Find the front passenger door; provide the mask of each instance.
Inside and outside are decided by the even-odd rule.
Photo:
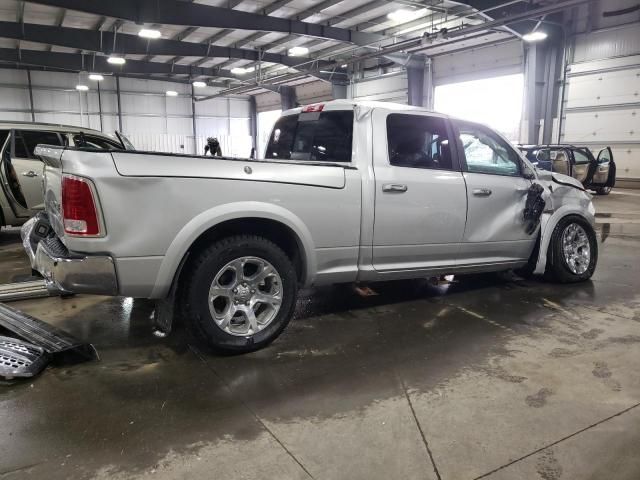
[[[521,159],[512,146],[500,136],[485,126],[469,122],[456,121],[455,124],[464,163],[463,167],[466,184],[468,206],[467,219],[458,265],[463,266],[509,263],[529,259],[537,234],[527,235],[523,215],[528,190],[532,182],[523,176]]]

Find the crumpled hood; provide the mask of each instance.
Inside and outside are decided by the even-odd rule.
[[[546,186],[549,186],[555,184],[559,184],[570,185],[579,189],[583,191],[585,190],[583,186],[579,181],[574,178],[567,175],[562,174],[545,170],[536,170],[538,180]]]

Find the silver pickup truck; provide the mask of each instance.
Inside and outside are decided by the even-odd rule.
[[[216,350],[237,352],[257,349],[276,339],[291,318],[298,288],[330,283],[363,282],[516,269],[545,275],[563,283],[589,279],[596,268],[597,251],[592,200],[578,181],[566,176],[536,170],[506,139],[483,125],[454,119],[419,108],[383,103],[365,103],[340,100],[289,110],[276,122],[262,160],[217,158],[147,152],[109,151],[40,145],[35,152],[45,161],[45,212],[23,226],[23,241],[33,266],[57,289],[68,292],[155,298],[168,312],[183,315],[194,333]]]

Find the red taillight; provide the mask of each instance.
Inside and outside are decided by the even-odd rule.
[[[91,187],[87,180],[77,177],[69,175],[64,175],[62,185],[62,211],[64,222],[64,229],[66,233],[74,235],[100,235],[100,230],[99,221]]]
[[[324,107],[324,104],[314,104],[303,107],[302,112],[306,113],[315,112],[322,112]]]

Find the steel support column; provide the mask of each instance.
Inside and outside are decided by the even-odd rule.
[[[281,104],[281,110],[283,111],[291,109],[297,107],[297,101],[295,87],[282,85],[278,87],[278,93],[280,94]]]
[[[557,104],[555,100],[559,92],[559,87],[560,83],[557,78],[557,72],[560,48],[556,44],[550,48],[547,60],[549,66],[547,70],[545,102],[544,107],[544,119],[542,139],[543,143],[548,144],[552,142],[553,130],[554,109]]]
[[[32,87],[31,76],[30,71],[31,70],[27,69],[28,91],[29,91],[30,107],[31,121],[35,123],[35,118],[34,105]]]
[[[408,104],[414,106],[424,106],[425,88],[425,79],[426,57],[423,55],[412,55],[410,61],[406,66],[408,85]]]
[[[99,110],[99,117],[100,131],[104,131],[103,128],[103,115],[101,101],[101,95],[100,82],[98,82],[97,85],[98,104]]]
[[[197,127],[196,123],[195,100],[195,96],[194,87],[192,83],[191,88],[191,98],[192,116],[191,114],[192,123],[193,141],[194,155],[198,155],[197,142]]]
[[[258,134],[257,121],[257,105],[256,101],[255,96],[249,96],[249,121],[250,133],[252,140],[252,148],[255,155],[257,157]]]
[[[122,126],[122,121],[121,100],[119,78],[119,76],[115,74],[116,84],[116,88],[117,104],[118,114],[119,130],[122,134],[123,127]]]
[[[332,83],[332,95],[333,99],[347,99],[347,89],[348,85],[343,83]]]

